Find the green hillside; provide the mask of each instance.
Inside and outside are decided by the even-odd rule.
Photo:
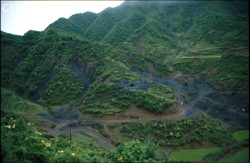
[[[124,80],[134,81],[141,80],[133,71],[137,70],[154,72],[161,76],[167,76],[175,70],[184,71],[194,69],[193,73],[201,74],[212,84],[223,91],[245,91],[248,87],[248,78],[248,55],[244,55],[248,47],[247,8],[243,7],[246,2],[232,3],[234,2],[199,2],[171,3],[157,2],[153,3],[131,2],[125,2],[117,8],[109,8],[98,14],[88,12],[74,15],[68,19],[62,18],[53,23],[43,32],[29,31],[22,37],[1,33],[2,41],[2,70],[1,74],[3,87],[16,91],[20,95],[29,98],[34,101],[38,100],[50,104],[67,104],[79,97],[83,96],[92,83],[101,86],[103,81],[109,79],[110,83],[114,83]],[[184,59],[183,56],[202,55],[210,56],[215,54],[224,56],[219,59],[201,59],[197,63],[196,59]],[[211,78],[211,71],[217,70]],[[241,55],[228,55],[240,52]],[[246,65],[238,69],[239,65]]]
[[[84,34],[84,32],[91,24],[96,19],[97,15],[93,13],[89,12],[87,12],[85,13],[72,15],[69,19],[61,18],[56,21],[48,26],[47,28],[55,28],[63,30],[63,31],[78,35],[83,36]]]
[[[142,25],[145,21],[145,16],[140,12],[135,10],[135,11],[130,13],[127,18],[119,22],[112,27],[112,28],[102,40],[102,41],[110,44],[115,45],[119,44],[125,41],[133,31]]]
[[[74,15],[70,18],[68,23],[55,26],[56,22],[49,26],[48,28],[53,27],[60,29],[65,29],[65,31],[73,33],[78,33],[82,36],[95,41],[103,41],[113,45],[117,45],[123,42],[126,42],[129,35],[139,29],[149,25],[146,20],[152,19],[158,22],[150,21],[150,24],[158,23],[169,32],[176,35],[170,39],[176,38],[177,34],[180,39],[181,45],[184,53],[189,53],[189,47],[204,42],[209,45],[212,45],[220,50],[230,49],[237,50],[247,48],[248,36],[247,24],[248,10],[247,6],[249,2],[245,1],[238,2],[236,3],[231,1],[227,2],[220,1],[218,2],[201,2],[187,2],[183,3],[169,2],[159,2],[155,3],[151,2],[147,3],[139,2],[126,2],[114,9],[110,8],[96,15],[88,13]],[[82,26],[81,35],[77,29],[73,30],[73,25]],[[79,20],[73,17],[83,17],[88,14],[87,16],[76,23],[72,20]],[[68,26],[72,27],[70,31]],[[168,43],[168,39],[164,42]]]
[[[120,6],[113,8],[108,8],[97,14],[89,12],[75,14],[68,18],[61,18],[49,25],[45,30],[40,32],[30,30],[22,36],[13,35],[1,31],[1,140],[3,144],[1,148],[4,162],[139,162],[164,162],[189,161],[210,162],[235,160],[242,156],[244,161],[249,157],[247,153],[249,142],[249,126],[247,122],[249,115],[249,27],[248,1],[125,1]]]

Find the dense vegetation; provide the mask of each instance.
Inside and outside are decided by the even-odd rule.
[[[187,144],[194,142],[200,142],[206,140],[208,140],[220,146],[227,145],[235,142],[235,141],[220,124],[209,116],[202,115],[193,119],[187,120],[183,120],[176,122],[140,123],[123,123],[120,127],[119,133],[120,131],[123,138],[130,139],[139,139],[143,141],[148,137],[149,137],[156,143],[160,145],[171,146],[179,146]],[[116,128],[116,125],[110,125],[109,127],[111,130]],[[119,140],[123,140],[120,138],[117,143],[119,143]]]
[[[173,152],[171,153],[170,158],[171,161],[197,161],[201,160],[204,156],[210,153],[213,153],[218,151],[222,149],[221,148],[215,147],[214,148],[200,149],[194,149],[184,150]]]
[[[249,86],[249,63],[249,56],[246,54],[240,54],[234,53],[232,54],[224,54],[220,57],[210,58],[178,58],[176,63],[175,61],[174,65],[175,69],[179,70],[183,72],[190,72],[190,70],[194,73],[198,73],[204,77],[208,82],[216,88],[222,91],[234,91],[232,92],[245,91]]]
[[[125,143],[119,146],[116,150],[112,151],[106,151],[95,146],[83,146],[85,147],[78,146],[76,141],[60,137],[50,137],[43,132],[39,131],[35,128],[34,124],[29,122],[21,117],[12,113],[1,113],[1,159],[4,162],[135,162],[133,161],[146,162],[159,161],[156,157],[155,150],[157,146],[151,143],[145,144],[141,144],[141,142],[137,140]]]
[[[73,15],[68,19],[62,18],[48,26],[44,32],[29,31],[23,37],[11,35],[1,32],[2,42],[1,72],[2,82],[0,86],[16,91],[18,94],[36,101],[39,100],[48,104],[65,104],[84,94],[92,83],[98,84],[106,80],[111,83],[123,80],[135,81],[140,80],[133,70],[149,71],[165,77],[174,70],[187,71],[194,69],[193,73],[202,74],[212,84],[222,91],[245,91],[248,87],[248,56],[244,50],[248,48],[248,36],[247,23],[248,9],[244,1],[237,3],[231,2],[210,2],[162,3],[126,2],[114,9],[109,8],[98,14],[89,12]],[[198,65],[196,59],[175,58],[177,56],[204,55],[216,55],[222,55],[221,59],[200,59]],[[139,103],[142,107],[146,104]],[[100,41],[98,43],[91,41]]]
[[[105,135],[112,138],[112,133],[117,133],[118,128],[120,137],[113,140],[118,147],[115,150],[107,151],[101,148],[88,138],[84,137],[77,138],[76,135],[71,141],[66,137],[52,137],[47,134],[42,127],[45,121],[35,114],[43,112],[47,113],[50,109],[33,103],[26,100],[3,88],[0,93],[4,100],[1,100],[1,143],[2,141],[1,150],[2,159],[4,162],[15,161],[33,161],[38,160],[42,162],[94,162],[98,161],[105,162],[132,162],[136,161],[143,162],[149,162],[169,160],[170,162],[176,159],[174,152],[169,157],[165,158],[160,155],[158,146],[175,147],[186,145],[199,144],[205,141],[209,141],[214,143],[215,148],[200,149],[204,155],[199,155],[201,157],[193,157],[190,155],[186,158],[186,153],[182,154],[182,150],[176,152],[178,156],[178,160],[184,156],[183,160],[190,161],[195,159],[199,160],[205,155],[210,154],[206,158],[208,161],[220,159],[228,152],[248,145],[249,135],[249,130],[236,131],[232,134],[228,133],[220,122],[206,115],[202,115],[191,119],[177,121],[173,121],[148,123],[122,123],[108,124],[107,126],[111,132],[106,134],[103,130],[104,125],[98,124],[92,126],[98,129]],[[211,153],[212,149],[220,151],[216,153]],[[243,150],[244,159],[246,157]],[[236,152],[235,158],[239,154]],[[229,159],[234,159],[234,157]]]
[[[125,90],[120,88],[118,84],[103,83],[105,84],[93,84],[89,89],[83,99],[85,100],[83,101],[84,107],[80,109],[86,113],[93,113],[97,116],[102,116],[106,114],[113,114],[119,112],[128,108],[130,104],[136,104],[136,106],[143,108],[151,112],[159,113],[163,112],[166,108],[170,106],[175,102],[173,99],[173,93],[171,87],[166,86],[162,84],[151,84],[147,91],[134,89],[135,90]]]
[[[199,76],[216,89],[223,93],[249,93],[249,56],[248,1],[199,1],[175,2],[126,2],[115,8],[108,8],[97,14],[89,12],[72,15],[69,19],[61,18],[51,24],[42,32],[29,31],[22,36],[18,36],[1,32],[1,156],[3,162],[154,162],[199,161],[211,162],[220,161],[233,161],[242,157],[244,162],[247,157],[249,134],[249,130],[237,131],[233,133],[224,124],[205,114],[192,118],[175,121],[135,123],[129,122],[91,125],[117,145],[116,149],[108,151],[95,144],[93,140],[84,134],[71,141],[64,137],[50,137],[43,128],[54,128],[56,124],[41,118],[38,113],[53,115],[53,109],[60,106],[73,107],[83,113],[90,114],[94,117],[100,117],[124,111],[134,105],[140,109],[144,109],[153,115],[158,116],[176,106],[178,102],[174,88],[167,84],[157,83],[153,76],[170,77],[175,73]],[[201,146],[204,142],[209,144],[212,148],[198,149],[193,148]],[[158,152],[166,149],[176,149],[166,154]],[[148,77],[143,77],[143,73],[152,75]],[[186,81],[193,80],[188,78],[182,79]],[[195,157],[193,153],[200,153]]]

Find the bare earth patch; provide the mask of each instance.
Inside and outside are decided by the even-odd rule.
[[[182,73],[177,71],[178,72],[171,72],[169,75],[169,77],[175,79],[181,77],[183,74]]]
[[[114,115],[107,115],[96,119],[107,120],[129,120],[133,119],[144,120],[156,119],[165,118],[169,117],[170,118],[174,116],[176,116],[176,114],[180,114],[181,111],[179,109],[177,105],[178,104],[175,104],[172,106],[168,108],[166,108],[164,112],[160,114],[156,114],[149,112],[148,111],[141,108],[138,108],[135,104],[131,104],[128,109],[122,112],[118,113]]]
[[[217,72],[217,68],[214,68],[210,70],[207,74],[208,77],[215,75]]]

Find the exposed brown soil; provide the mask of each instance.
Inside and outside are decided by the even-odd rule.
[[[217,72],[217,68],[214,68],[210,70],[207,74],[208,77],[215,75]]]
[[[112,128],[111,130],[110,125],[105,124],[104,126],[104,130],[107,135],[109,135],[110,138],[112,142],[114,142],[120,138],[121,137],[120,132],[121,126]]]
[[[42,122],[42,124],[36,126],[36,128],[40,130],[41,131],[45,132],[49,132],[53,129],[59,124],[51,121],[45,120],[46,121]]]
[[[95,117],[92,115],[84,114],[79,111],[78,108],[74,107],[74,111],[77,111],[78,119],[70,122],[57,125],[50,133],[53,135],[59,135],[64,134],[70,130],[78,133],[82,132],[94,138],[103,147],[109,149],[113,149],[112,143],[110,140],[117,143],[127,141],[130,137],[123,137],[121,131],[122,127],[127,125],[121,122],[144,122],[173,120],[184,117],[182,116],[185,115],[186,107],[181,104],[180,106],[176,103],[170,107],[165,109],[163,113],[159,114],[155,114],[148,111],[142,108],[138,108],[135,104],[131,104],[127,110],[117,113],[113,115],[108,115],[101,117]],[[173,150],[192,149],[202,148],[215,147],[216,145],[209,141],[203,141],[199,143],[194,142],[181,146],[170,148],[168,148],[161,154],[166,155]],[[188,84],[194,83],[194,78],[177,72],[169,74],[174,78],[179,81],[183,81]],[[96,130],[92,128],[86,127],[90,124],[102,124],[103,128]],[[199,95],[196,99],[192,101],[188,106],[192,108],[204,95]],[[51,128],[52,123],[48,123],[46,127]],[[215,103],[215,101],[209,100],[210,103]],[[154,72],[153,65],[149,65],[151,67]],[[178,98],[182,92],[176,95]],[[108,139],[102,135],[108,136]],[[188,137],[190,135],[184,135]]]
[[[181,77],[183,74],[180,72],[178,72],[174,71],[176,72],[171,72],[169,75],[169,77],[175,79]]]
[[[133,119],[144,120],[144,119],[146,120],[164,118],[171,117],[175,116],[181,112],[178,107],[177,104],[175,104],[172,106],[168,108],[166,108],[164,112],[160,114],[156,114],[149,112],[148,111],[141,108],[138,108],[135,104],[131,104],[128,109],[122,112],[118,113],[114,115],[107,115],[96,119],[105,120],[129,120]]]
[[[114,115],[108,115],[101,117],[97,118],[92,116],[92,115],[83,114],[78,111],[79,113],[79,118],[93,119],[100,120],[108,120],[111,122],[109,123],[103,123],[103,128],[104,132],[108,135],[109,139],[114,142],[119,142],[122,137],[120,133],[121,128],[125,125],[118,125],[114,122],[125,122],[145,120],[163,119],[167,119],[173,117],[173,118],[177,116],[182,114],[182,112],[179,108],[177,104],[165,109],[165,111],[161,114],[154,114],[145,110],[141,108],[137,108],[135,104],[131,104],[127,110],[116,114]],[[50,134],[59,135],[64,133],[65,131],[65,127],[69,125],[66,124],[60,124],[62,125],[57,125],[50,133]],[[77,129],[73,132],[82,132],[83,127],[77,127]]]

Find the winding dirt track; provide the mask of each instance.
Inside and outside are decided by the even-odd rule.
[[[173,113],[169,114],[163,114],[160,116],[156,116],[140,117],[139,119],[131,113],[127,117],[127,114],[121,114],[117,117],[109,117],[106,119],[104,118],[100,119],[88,118],[84,115],[76,120],[74,118],[66,119],[58,119],[47,117],[48,120],[56,120],[60,124],[50,131],[50,135],[57,136],[70,131],[77,132],[82,132],[92,137],[97,140],[102,147],[106,149],[113,149],[114,145],[112,144],[110,140],[101,135],[98,131],[86,126],[93,124],[121,123],[123,122],[144,123],[156,122],[163,121],[167,121],[171,120],[172,121],[189,118],[193,117],[198,115],[199,111],[195,109],[196,104],[203,102],[209,99],[208,95],[212,93],[216,93],[213,89],[206,84],[200,79],[197,79],[197,83],[189,85],[176,81],[175,79],[182,75],[178,74],[171,78],[164,78],[154,77],[154,82],[169,85],[174,88],[175,101],[177,102],[178,106],[177,105],[178,112]],[[66,110],[62,117],[68,117],[68,114],[73,112],[80,117],[80,113],[77,107],[75,106],[76,102],[69,108],[65,109]],[[147,77],[151,75],[140,73],[143,77]],[[217,100],[217,97],[225,97],[217,93],[215,100]],[[244,117],[240,112],[239,117]],[[220,105],[220,100],[219,102],[215,105]],[[208,105],[208,103],[204,103],[204,105]],[[212,110],[213,114],[216,110]],[[225,115],[226,117],[228,112],[226,112]],[[248,117],[244,118],[248,120]],[[223,110],[228,109],[227,107]],[[217,113],[220,115],[222,113]],[[239,118],[235,120],[240,120]]]
[[[70,130],[74,132],[82,132],[92,137],[98,141],[103,148],[108,149],[113,149],[114,147],[110,140],[101,135],[99,132],[89,127],[85,126],[89,124],[94,124],[99,123],[97,124],[114,123],[131,122],[138,123],[143,122],[145,123],[158,121],[179,120],[177,119],[187,118],[188,113],[190,109],[200,98],[199,96],[191,102],[188,104],[184,104],[183,97],[181,97],[180,88],[178,84],[174,84],[176,83],[170,79],[170,83],[174,86],[174,91],[175,99],[178,104],[178,112],[173,114],[154,117],[155,116],[148,118],[143,117],[139,119],[115,119],[109,118],[108,120],[98,119],[89,119],[83,118],[76,120],[67,120],[67,122],[65,122],[61,123],[48,133],[54,136],[58,136],[64,133],[70,132]],[[76,101],[71,108],[67,108],[74,111],[79,115],[79,111],[77,107],[75,107],[75,105]],[[167,81],[165,80],[161,80],[158,78],[156,78],[155,82],[160,83]],[[139,74],[144,76],[148,76],[148,74]],[[177,74],[176,79],[181,74]],[[193,116],[195,115],[190,114],[189,115],[189,116]]]
[[[199,96],[192,102],[188,105],[184,106],[183,104],[183,100],[181,98],[179,88],[177,87],[175,91],[175,93],[179,107],[180,111],[177,113],[169,115],[162,116],[155,118],[151,118],[131,119],[124,119],[116,120],[112,119],[108,120],[96,119],[84,119],[72,120],[68,120],[68,122],[62,123],[57,126],[52,130],[51,130],[49,134],[54,136],[58,136],[65,133],[69,133],[70,131],[75,132],[82,132],[92,137],[99,142],[100,146],[101,146],[105,149],[112,149],[116,148],[114,146],[109,139],[106,138],[97,131],[90,127],[86,127],[85,125],[99,123],[97,124],[114,123],[131,122],[138,123],[142,123],[160,121],[176,120],[184,118],[188,118],[184,116],[187,114],[187,113],[190,107],[192,107],[201,97]]]

